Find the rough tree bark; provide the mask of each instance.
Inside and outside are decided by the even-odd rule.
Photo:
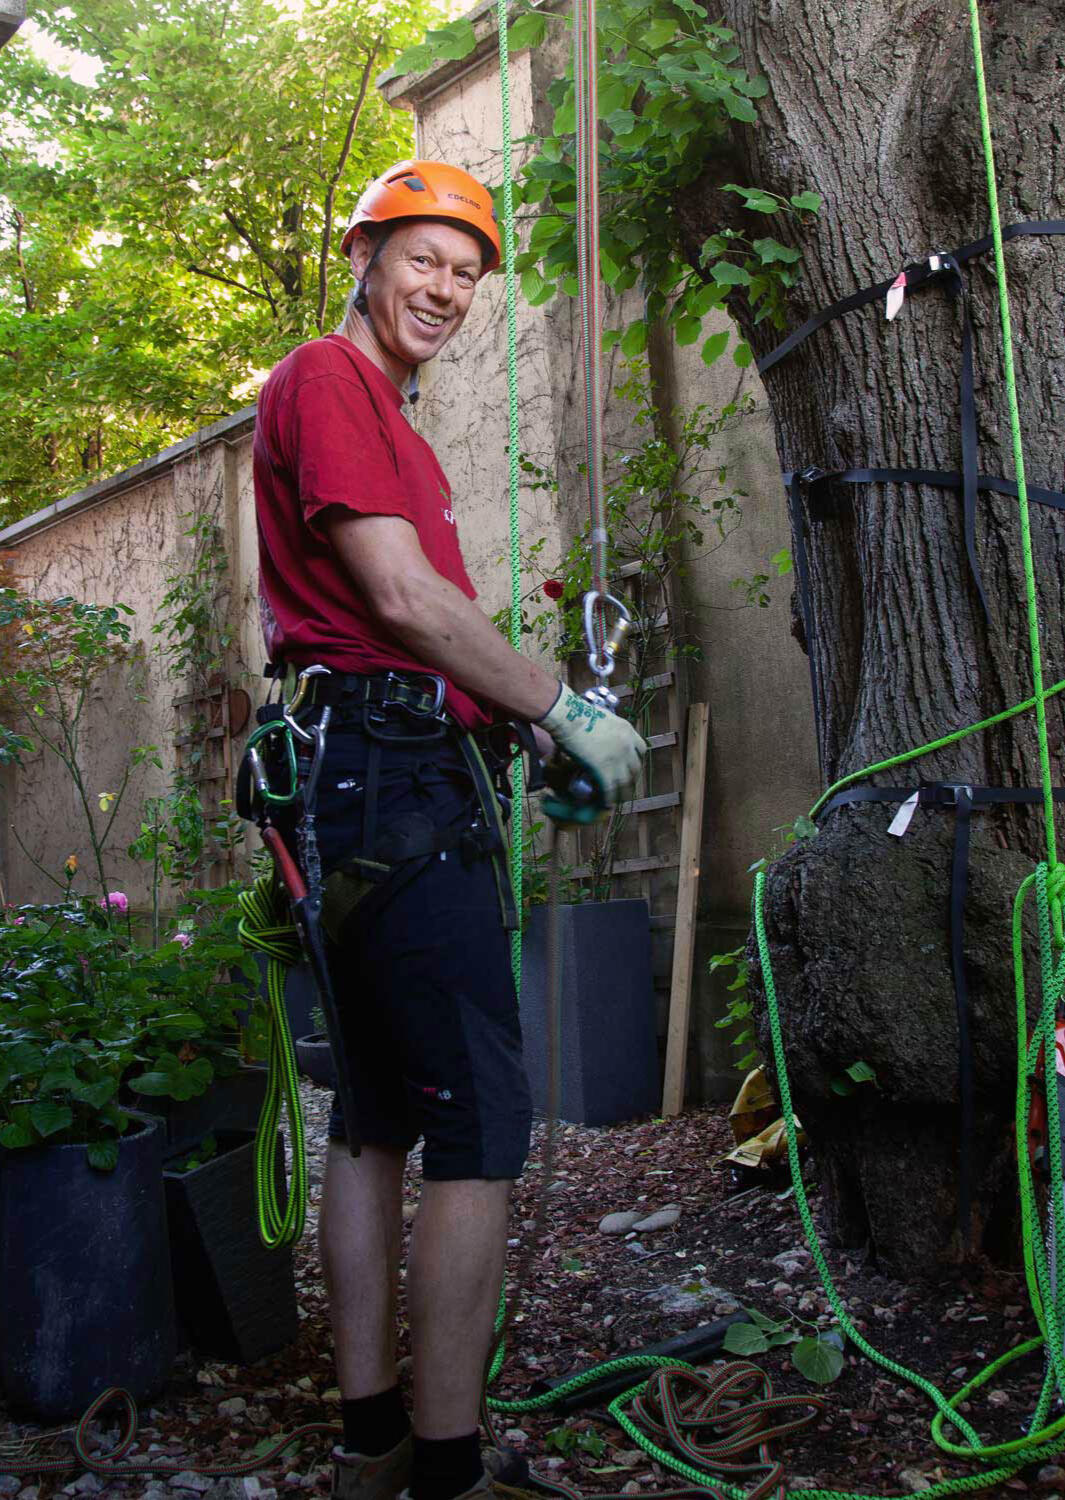
[[[769,872],[766,914],[798,1114],[810,1132],[827,1188],[831,1231],[842,1244],[870,1243],[883,1264],[912,1273],[964,1252],[957,1235],[959,1116],[957,1034],[947,924],[952,816],[923,810],[901,841],[884,832],[894,809],[876,806],[833,813],[816,839],[795,849]],[[788,313],[790,327],[850,292],[888,278],[907,263],[989,233],[966,0],[725,0],[748,67],[770,82],[758,125],[737,134],[732,158],[713,161],[683,208],[693,250],[724,222],[764,234],[765,218],[743,214],[720,184],[731,179],[784,194],[814,187],[826,200],[816,223],[794,233],[805,258]],[[1031,694],[1016,502],[981,494],[977,522],[978,555],[993,618],[987,627],[965,560],[959,494],[930,488],[831,485],[807,514],[825,782],[988,715]],[[958,410],[960,318],[944,288],[917,292],[892,324],[877,305],[832,322],[766,378],[782,466],[961,468]],[[975,1243],[996,1252],[995,1232],[1012,1199],[1013,1000],[1009,965],[1009,911],[1017,884],[1044,849],[1039,810],[983,813],[974,819],[965,954],[972,1006],[977,1097]],[[982,10],[1004,222],[1065,217],[1065,4],[985,4]],[[1029,483],[1062,489],[1064,239],[1027,238],[1006,247]],[[991,255],[970,263],[966,276],[973,318],[981,472],[1013,478]],[[945,780],[993,786],[1038,784],[1035,726],[1030,714],[879,782]],[[1049,683],[1065,675],[1061,620],[1065,516],[1033,504],[1032,523]],[[879,1085],[840,1100],[829,1081],[859,1058],[875,1067]],[[768,352],[780,335],[735,311],[757,355]],[[1062,711],[1054,699],[1049,712],[1055,779],[1061,781]]]

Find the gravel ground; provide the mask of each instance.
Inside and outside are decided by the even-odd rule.
[[[724,1108],[706,1108],[668,1120],[647,1120],[609,1128],[561,1126],[544,1228],[515,1297],[514,1335],[493,1394],[517,1400],[541,1382],[698,1327],[740,1307],[752,1307],[805,1334],[834,1321],[808,1253],[787,1184],[767,1179],[741,1191],[717,1161],[731,1143]],[[301,1327],[297,1341],[277,1355],[245,1369],[183,1355],[155,1405],[143,1412],[133,1459],[155,1452],[178,1470],[173,1475],[98,1478],[90,1473],[17,1477],[3,1470],[15,1442],[40,1436],[41,1429],[4,1420],[0,1426],[0,1499],[47,1500],[57,1494],[233,1500],[328,1494],[330,1435],[319,1433],[248,1479],[210,1479],[191,1472],[196,1465],[233,1463],[301,1424],[336,1421],[339,1399],[315,1237],[330,1096],[304,1084],[310,1187],[307,1230],[294,1255]],[[828,1256],[851,1317],[876,1346],[951,1392],[986,1361],[1032,1334],[1022,1275],[982,1266],[957,1279],[916,1286],[893,1283],[853,1252]],[[849,1349],[838,1381],[821,1389],[827,1405],[815,1426],[780,1445],[790,1487],[808,1484],[879,1494],[918,1493],[940,1478],[971,1474],[971,1467],[944,1460],[929,1436],[928,1399]],[[599,1405],[565,1418],[554,1412],[500,1418],[499,1430],[543,1472],[576,1484],[589,1495],[653,1493],[670,1487],[669,1474],[633,1445]],[[986,1440],[1018,1436],[1034,1404],[1042,1367],[1031,1359],[994,1383],[968,1414]],[[537,1128],[529,1169],[514,1197],[510,1246],[515,1258],[533,1229],[543,1129]],[[1048,1495],[1065,1492],[1065,1466],[1050,1462],[983,1493]],[[787,1345],[758,1358],[779,1391],[803,1394],[815,1389],[793,1368]],[[599,1227],[605,1215],[657,1216],[649,1227],[608,1234]],[[405,1219],[412,1219],[420,1186],[420,1159],[414,1154],[407,1171]],[[105,1428],[98,1433],[106,1447],[116,1434]],[[404,1318],[400,1354],[409,1352]],[[53,1451],[68,1452],[60,1435]]]

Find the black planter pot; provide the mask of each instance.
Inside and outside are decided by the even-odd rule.
[[[299,1037],[295,1042],[296,1057],[300,1073],[314,1083],[335,1090],[337,1086],[337,1074],[329,1041],[325,1033],[314,1033],[310,1035]]]
[[[291,1249],[266,1250],[259,1237],[255,1189],[254,1137],[245,1131],[217,1133],[219,1154],[188,1173],[163,1169],[173,1271],[174,1294],[182,1330],[188,1343],[200,1353],[247,1365],[283,1347],[296,1337],[298,1320]],[[275,1158],[277,1194],[283,1202],[281,1152]]]
[[[60,1145],[0,1153],[0,1385],[12,1410],[47,1422],[78,1416],[105,1387],[121,1386],[140,1403],[162,1388],[177,1350],[162,1178],[163,1134],[155,1118],[139,1116],[119,1143],[118,1162],[112,1173],[95,1170],[88,1163],[84,1145]]]
[[[600,1126],[658,1111],[661,1097],[648,908],[644,900],[621,900],[558,907],[561,1025],[561,1119]],[[525,1061],[535,1108],[546,1110],[548,1094],[546,907],[533,907],[523,934],[521,1016]]]
[[[159,1117],[163,1124],[165,1135],[165,1155],[170,1156],[195,1149],[206,1136],[222,1130],[255,1132],[266,1094],[267,1067],[259,1065],[242,1065],[235,1074],[214,1080],[203,1094],[184,1101],[161,1098],[145,1103],[144,1096],[137,1096],[140,1109]]]

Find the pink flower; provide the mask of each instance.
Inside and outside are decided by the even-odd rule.
[[[123,914],[128,912],[129,904],[127,896],[123,893],[118,891],[114,891],[101,898],[98,905],[107,911],[109,905],[111,910]]]
[[[176,942],[186,949],[192,944],[193,938],[191,934],[183,931],[176,931],[170,940]]]

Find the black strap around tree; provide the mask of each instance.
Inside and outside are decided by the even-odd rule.
[[[965,1247],[969,1245],[971,1230],[972,1174],[971,1138],[975,1124],[970,1006],[964,959],[964,918],[968,879],[971,812],[988,806],[1010,804],[1041,804],[1044,795],[1041,788],[992,788],[963,783],[941,782],[910,788],[858,785],[835,794],[818,813],[818,820],[845,806],[860,803],[902,803],[917,794],[917,807],[928,807],[955,812],[955,825],[949,903],[949,934],[958,1036],[959,1086],[961,1109],[961,1140],[959,1170],[959,1226]],[[1065,786],[1052,789],[1055,801],[1065,801]]]

